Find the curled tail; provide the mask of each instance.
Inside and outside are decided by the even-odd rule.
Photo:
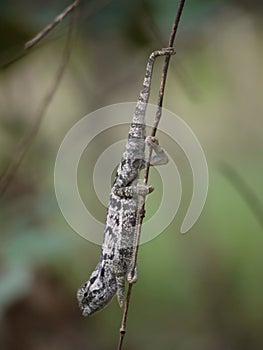
[[[146,68],[145,77],[143,83],[143,87],[140,93],[132,120],[129,134],[129,138],[145,138],[145,115],[148,101],[149,101],[151,81],[153,69],[153,67],[156,57],[160,56],[169,55],[175,55],[175,48],[165,48],[163,49],[152,52],[148,60]]]

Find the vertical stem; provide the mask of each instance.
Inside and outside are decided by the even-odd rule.
[[[163,101],[166,82],[170,59],[170,55],[165,56],[165,60],[163,68],[158,100],[158,109],[156,115],[154,124],[151,135],[155,136],[161,118]],[[120,331],[120,335],[119,339],[118,350],[122,350],[123,346],[124,338],[126,331],[126,326],[129,307],[131,295],[133,284],[129,284],[125,303],[122,320]],[[168,47],[173,47],[176,34],[181,17],[185,2],[185,0],[181,0],[179,4],[175,19],[172,27],[169,40]],[[142,205],[140,211],[140,215],[137,234],[136,244],[134,253],[133,266],[132,272],[134,271],[136,266],[138,254],[139,243],[140,241],[141,229],[143,221],[145,209],[145,200],[143,200]],[[148,161],[146,165],[144,179],[144,183],[147,184],[149,175],[149,171],[151,155],[151,149],[150,149]]]

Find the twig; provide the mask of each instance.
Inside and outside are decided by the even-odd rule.
[[[76,21],[75,15],[72,19],[68,31],[67,39],[61,63],[58,69],[53,85],[48,92],[43,101],[37,113],[35,123],[31,129],[21,140],[18,144],[14,153],[14,154],[6,168],[0,177],[0,197],[2,197],[12,180],[25,155],[31,144],[33,139],[37,133],[39,129],[42,120],[54,96],[61,81],[67,65],[69,58],[73,41],[73,28]]]
[[[61,13],[49,24],[44,28],[34,37],[30,40],[25,43],[24,47],[26,50],[31,48],[35,45],[41,40],[54,28],[72,11],[79,5],[79,0],[76,0],[70,5]]]
[[[22,50],[19,45],[18,47],[19,51],[17,54],[17,48],[11,51],[15,53],[11,59],[6,60],[5,59],[3,64],[2,61],[2,56],[5,57],[6,55],[4,51],[4,53],[0,55],[0,70],[2,69],[6,69],[11,65],[15,63],[27,55],[31,50],[28,50],[34,47],[34,49],[38,48],[39,46],[34,45],[30,47],[26,47],[27,43],[22,46]],[[92,0],[94,1],[88,3],[87,6],[87,10],[85,7],[84,11],[83,9],[84,15],[80,16],[82,21],[94,15],[100,11],[112,2],[114,0]],[[51,39],[50,39],[45,43],[59,39],[63,34],[64,37],[64,31],[63,33],[55,36]],[[39,43],[40,40],[43,39],[48,32],[46,34],[39,39],[36,43]],[[56,27],[52,27],[53,30]]]
[[[236,170],[229,164],[225,162],[221,164],[220,169],[223,174],[237,190],[241,195],[250,208],[255,217],[262,228],[263,228],[263,206],[259,199],[251,187],[244,180]]]
[[[156,115],[154,124],[151,135],[155,136],[160,121],[162,110],[163,100],[165,87],[169,65],[170,60],[170,56],[168,54],[165,58],[161,81],[159,92],[158,103],[158,109]],[[126,326],[128,313],[132,290],[133,285],[131,282],[128,286],[128,289],[124,308],[121,326],[120,331],[120,335],[119,339],[118,350],[122,350],[125,335],[126,331]],[[145,210],[145,201],[143,200],[140,210],[140,214],[137,233],[136,242],[133,261],[132,272],[134,273],[137,262],[138,253],[141,231]],[[173,47],[175,38],[185,2],[185,0],[181,0],[179,4],[175,19],[171,31],[169,40],[168,47]],[[149,171],[151,155],[151,148],[149,156],[146,166],[144,178],[144,183],[147,184],[148,183]]]

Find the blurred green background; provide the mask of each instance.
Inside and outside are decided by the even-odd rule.
[[[170,67],[164,106],[182,117],[196,134],[206,154],[210,177],[208,198],[203,212],[198,221],[186,235],[180,235],[179,229],[188,206],[192,190],[191,175],[187,162],[174,145],[165,145],[178,166],[183,182],[182,204],[176,217],[164,233],[139,249],[139,280],[133,291],[124,349],[237,350],[263,348],[263,228],[261,219],[263,187],[262,135],[263,28],[262,24],[263,6],[262,1],[235,0],[229,1],[187,0],[177,38],[177,54]],[[146,61],[151,50],[166,46],[178,1],[169,0],[127,1],[114,0],[101,2],[83,1],[69,63],[62,81],[42,123],[40,129],[13,180],[0,202],[1,241],[0,246],[0,349],[10,350],[79,349],[116,349],[122,312],[114,299],[106,309],[90,318],[82,318],[76,300],[76,290],[90,275],[99,258],[100,248],[79,237],[66,223],[57,205],[53,185],[54,164],[59,146],[68,130],[86,114],[109,104],[136,100],[142,83]],[[4,171],[20,139],[33,126],[37,111],[51,87],[62,56],[69,20],[65,20],[35,48],[23,55],[23,44],[38,32],[70,3],[66,1],[15,1],[0,2],[0,174]],[[93,198],[89,158],[84,156],[80,171],[80,191],[88,205],[102,221],[107,210]],[[162,64],[160,59],[156,65],[151,102],[156,102]],[[156,185],[153,171],[151,184]],[[227,171],[226,164],[231,167],[233,173]]]

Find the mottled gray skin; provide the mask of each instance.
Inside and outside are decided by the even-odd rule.
[[[132,276],[132,263],[137,231],[137,225],[139,217],[140,199],[150,193],[154,189],[150,186],[146,186],[138,181],[140,170],[144,168],[145,164],[145,142],[151,147],[155,153],[151,159],[151,165],[161,165],[167,163],[168,157],[159,145],[157,139],[152,137],[146,138],[145,114],[150,92],[150,88],[152,72],[154,61],[157,56],[170,55],[175,53],[174,49],[169,48],[153,52],[150,56],[147,66],[142,90],[140,94],[132,120],[127,143],[120,163],[117,172],[113,186],[111,190],[109,202],[100,261],[96,267],[89,280],[79,288],[77,295],[79,306],[84,316],[90,315],[102,309],[112,298],[117,293],[118,304],[122,307],[125,300],[125,284],[126,278],[130,283],[134,283],[137,279],[137,272]]]

